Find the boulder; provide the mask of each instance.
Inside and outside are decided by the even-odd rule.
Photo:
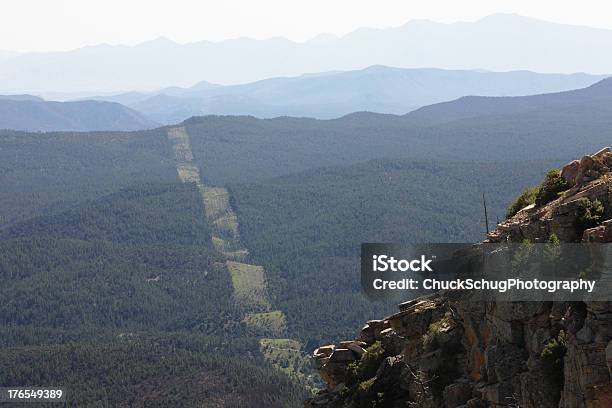
[[[365,349],[361,346],[354,342],[350,342],[346,347],[353,352],[359,357],[361,357],[365,351]]]
[[[585,230],[582,237],[582,242],[601,243],[612,243],[612,220],[608,220],[601,225],[596,227]]]
[[[579,185],[596,179],[607,173],[609,173],[612,167],[612,150],[607,146],[591,156],[585,156],[580,160],[578,170],[573,183]]]
[[[357,359],[354,354],[350,349],[344,349],[336,348],[324,365],[319,368],[319,373],[321,377],[325,382],[327,384],[328,390],[332,390],[345,381],[348,369],[348,365]]]
[[[318,348],[313,352],[311,361],[313,366],[317,369],[321,369],[324,365],[328,363],[331,355],[335,349],[335,345],[325,345],[327,346],[322,346]]]
[[[573,161],[564,166],[561,172],[561,176],[565,179],[570,186],[575,185],[575,181],[577,176],[580,169],[580,161],[574,159]]]
[[[354,361],[356,359],[352,351],[346,348],[336,348],[330,357],[329,363],[333,363],[350,362]]]
[[[610,147],[604,147],[593,155],[593,157],[598,159],[602,159],[611,155],[612,155],[612,148]]]
[[[375,341],[375,332],[373,326],[372,328],[369,324],[365,324],[367,325],[363,326],[359,333],[357,337],[359,341],[361,341],[367,344],[373,344]]]
[[[388,320],[391,328],[399,335],[406,338],[417,336],[419,337],[426,332],[432,322],[440,318],[446,311],[440,298],[435,296],[422,299],[401,311],[389,317]]]
[[[313,353],[314,356],[318,356],[321,355],[326,356],[330,356],[333,352],[335,348],[335,345],[325,345],[327,346],[322,346],[316,349]]]

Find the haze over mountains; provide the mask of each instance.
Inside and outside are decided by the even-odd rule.
[[[273,78],[246,84],[230,86],[222,86],[201,82],[190,88],[171,87],[152,93],[133,92],[111,96],[92,97],[92,99],[118,102],[126,105],[161,123],[177,123],[192,116],[212,114],[227,115],[251,115],[262,118],[285,116],[310,117],[323,119],[336,118],[353,112],[362,111],[397,114],[404,114],[423,106],[456,99],[468,95],[493,96],[514,96],[547,93],[583,88],[601,80],[602,76],[582,74],[541,74],[525,71],[519,71],[502,73],[477,71],[464,71],[433,69],[405,69],[382,66],[373,66],[362,70],[313,74],[287,78]]]
[[[310,117],[320,119],[337,118],[355,112],[365,111],[401,115],[427,105],[454,100],[468,95],[491,96],[518,96],[556,92],[584,88],[600,80],[605,76],[582,74],[540,74],[527,71],[497,72],[430,69],[405,69],[380,66],[373,66],[363,70],[300,75],[296,77],[274,78],[241,85],[223,86],[203,81],[189,88],[168,87],[155,92],[130,92],[107,96],[99,96],[68,102],[51,102],[29,94],[0,95],[0,128],[31,131],[57,131],[136,130],[150,128],[163,124],[177,124],[193,116],[214,115],[249,115],[261,118],[272,118],[281,116]]]
[[[204,79],[213,83],[228,84],[244,83],[279,76],[293,76],[308,72],[321,72],[333,70],[355,70],[378,64],[401,67],[434,67],[452,69],[485,69],[497,71],[524,69],[540,72],[575,72],[612,73],[612,56],[604,51],[612,48],[612,30],[562,25],[514,15],[496,14],[475,22],[444,24],[421,20],[411,21],[402,26],[388,29],[362,28],[341,37],[322,35],[304,43],[298,43],[280,38],[257,40],[242,38],[215,43],[206,41],[187,44],[178,44],[162,38],[132,47],[103,45],[91,46],[67,52],[35,53],[4,57],[0,68],[0,93],[31,92],[92,92],[152,89],[173,85],[188,86]]]

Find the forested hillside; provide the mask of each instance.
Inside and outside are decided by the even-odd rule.
[[[6,386],[62,384],[70,390],[69,400],[80,405],[93,404],[97,401],[115,406],[129,406],[134,400],[152,406],[201,406],[201,400],[212,406],[296,406],[305,394],[303,387],[267,364],[251,329],[243,321],[242,311],[234,301],[232,283],[222,256],[213,250],[199,194],[194,184],[148,184],[126,189],[57,214],[33,219],[14,225],[0,236],[0,296],[11,301],[0,304],[0,383]]]
[[[14,225],[8,228],[4,235],[8,237],[48,237],[68,239],[102,240],[123,243],[142,244],[194,245],[212,248],[208,223],[202,216],[203,206],[192,184],[175,184],[143,184],[128,188],[104,197],[81,204],[76,207],[57,214],[35,218]]]
[[[245,241],[256,260],[267,268],[274,277],[270,281],[277,307],[285,311],[290,329],[303,341],[312,346],[352,333],[360,322],[394,310],[396,301],[387,305],[368,302],[360,293],[359,264],[360,244],[364,242],[474,242],[483,238],[486,230],[482,205],[482,192],[487,193],[491,228],[497,219],[504,219],[507,204],[527,185],[536,184],[545,170],[559,164],[551,161],[484,164],[480,163],[436,163],[407,160],[378,160],[348,167],[325,168],[257,183],[232,185],[231,190]]]
[[[46,384],[53,378],[77,390],[74,401],[142,401],[153,388],[157,392],[152,404],[189,403],[205,397],[211,401],[257,406],[264,403],[251,395],[257,387],[271,387],[266,396],[269,406],[294,406],[307,392],[291,378],[268,365],[271,357],[287,365],[275,342],[262,349],[260,330],[245,315],[233,296],[232,279],[222,256],[213,250],[199,192],[194,184],[145,183],[9,226],[0,234],[0,277],[4,282],[1,295],[14,301],[0,305],[2,320],[2,360],[7,368],[19,364],[24,369],[12,369],[2,382],[9,385],[24,382]],[[535,183],[542,172],[556,163],[547,162],[492,164],[414,162],[410,160],[379,160],[349,167],[326,168],[256,183],[231,185],[230,193],[252,261],[265,265],[271,306],[283,312],[288,337],[300,340],[307,352],[320,342],[349,334],[360,321],[387,312],[392,305],[367,303],[359,293],[357,268],[359,244],[365,241],[462,241],[478,239],[484,232],[480,193],[487,192],[492,216],[504,214],[506,202],[525,184]],[[71,370],[57,362],[69,353],[77,358]],[[114,374],[103,387],[98,381],[100,370],[110,370]],[[35,378],[26,368],[41,365]],[[345,311],[341,316],[333,312],[338,307]],[[250,356],[248,364],[238,356]]]
[[[164,130],[158,129],[144,132],[54,133],[39,134],[9,131],[0,131],[0,183],[3,192],[0,196],[0,227],[27,218],[68,207],[73,204],[114,192],[127,186],[150,182],[172,182],[177,180],[176,171],[172,162]]]
[[[27,384],[38,386],[60,383],[69,390],[75,390],[68,397],[70,406],[155,407],[204,407],[208,408],[225,407],[269,407],[274,408],[299,407],[303,405],[304,394],[282,374],[263,368],[261,360],[248,354],[248,350],[226,342],[217,343],[213,353],[194,351],[189,348],[199,349],[199,343],[189,344],[188,340],[184,340],[185,334],[181,333],[176,337],[182,340],[171,342],[158,337],[150,340],[138,337],[118,339],[108,343],[73,343],[55,346],[10,348],[2,350],[0,364],[0,383],[9,386]],[[232,353],[222,354],[217,350],[227,350],[230,346]],[[36,377],[33,377],[32,367],[36,367]]]

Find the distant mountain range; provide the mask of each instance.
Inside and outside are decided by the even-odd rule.
[[[7,129],[31,131],[87,131],[110,130],[140,130],[154,127],[158,124],[143,115],[129,108],[117,103],[97,101],[61,102],[46,101],[32,95],[8,95],[0,97],[0,129]]]
[[[399,27],[387,29],[362,28],[341,37],[322,35],[301,44],[281,38],[257,40],[243,38],[214,43],[205,41],[181,45],[163,38],[133,46],[96,45],[66,52],[32,53],[4,57],[0,69],[0,93],[28,92],[37,94],[54,91],[71,92],[114,92],[138,89],[152,89],[172,85],[188,86],[202,79],[215,83],[230,84],[245,83],[273,77],[299,75],[305,72],[321,72],[333,70],[355,70],[378,64],[408,68],[433,67],[448,69],[482,69],[501,71],[524,69],[540,72],[575,72],[612,73],[612,54],[604,52],[612,48],[612,30],[556,24],[515,15],[496,14],[475,22],[443,24],[420,20],[411,21]]]
[[[500,73],[479,71],[458,71],[434,69],[404,69],[374,66],[360,71],[332,72],[288,78],[275,78],[242,85],[222,86],[203,81],[190,88],[170,87],[153,93],[132,92],[69,102],[52,102],[33,95],[0,95],[0,128],[33,131],[55,131],[138,130],[152,128],[162,124],[176,124],[194,116],[219,115],[239,116],[244,115],[266,118],[286,116],[331,119],[348,115],[348,124],[356,117],[374,121],[387,117],[358,112],[392,114],[387,121],[409,120],[411,125],[434,124],[486,115],[522,113],[531,110],[575,105],[596,99],[609,99],[612,93],[606,86],[611,80],[601,81],[602,76],[582,74],[541,74],[525,71]],[[410,112],[407,116],[396,116]]]
[[[353,112],[362,111],[397,114],[404,114],[423,106],[456,99],[468,95],[493,96],[514,96],[547,93],[582,88],[601,80],[601,76],[582,74],[541,74],[525,71],[499,73],[493,72],[431,69],[405,69],[380,66],[374,66],[356,71],[321,73],[288,78],[274,78],[241,85],[222,86],[201,82],[190,88],[171,87],[152,93],[133,92],[110,96],[91,97],[95,99],[123,103],[161,123],[178,123],[192,116],[212,114],[229,115],[251,115],[262,118],[285,116],[312,117],[322,119],[336,118]]]

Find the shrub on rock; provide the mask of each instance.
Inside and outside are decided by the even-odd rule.
[[[522,209],[530,205],[535,203],[536,197],[539,193],[540,188],[538,185],[533,187],[527,188],[512,202],[507,211],[506,218],[512,217]]]
[[[592,200],[586,197],[584,197],[577,200],[577,208],[576,227],[580,232],[590,228],[595,227],[598,223],[602,221],[605,209],[601,201],[596,199]]]
[[[535,199],[536,206],[542,206],[558,198],[561,193],[570,188],[569,184],[561,175],[561,173],[557,168],[549,171],[540,187]]]

